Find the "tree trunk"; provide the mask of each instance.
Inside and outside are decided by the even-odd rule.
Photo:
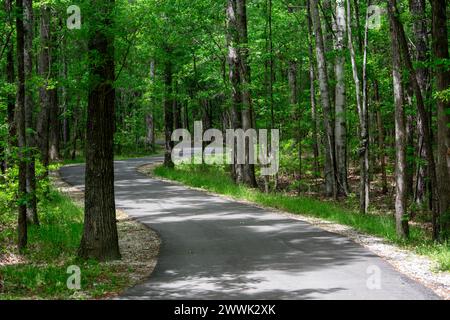
[[[155,150],[155,129],[153,112],[154,102],[153,97],[151,97],[150,100],[150,106],[152,110],[145,116],[146,126],[147,132],[146,136],[146,140],[147,144],[152,152],[156,151]],[[150,63],[150,80],[152,84],[154,84],[155,76],[155,61],[152,59]]]
[[[60,160],[60,123],[59,119],[58,90],[55,88],[53,88],[48,91],[50,107],[49,112],[49,156],[50,160],[55,161]],[[52,55],[51,60],[52,61],[56,60],[56,55]],[[53,64],[53,62],[50,63]]]
[[[395,176],[396,186],[395,209],[396,231],[398,236],[402,238],[407,238],[409,232],[408,227],[407,212],[406,167],[406,130],[405,125],[404,100],[402,84],[400,49],[398,39],[398,31],[391,19],[391,30],[392,52],[394,100],[395,108],[395,139],[396,159]]]
[[[251,98],[250,85],[250,81],[251,77],[250,72],[250,66],[248,62],[249,51],[248,44],[247,19],[246,6],[246,0],[236,0],[237,25],[238,37],[239,41],[238,52],[240,63],[239,68],[241,84],[242,100],[242,126],[244,131],[246,131],[253,128],[254,119],[254,115]],[[245,163],[243,169],[243,182],[251,187],[257,187],[254,164],[249,164],[250,154],[248,153],[253,152],[253,146],[250,141],[249,148],[245,148]]]
[[[42,5],[40,11],[41,15],[40,24],[40,40],[41,46],[39,56],[38,73],[44,80],[44,84],[39,89],[40,107],[40,111],[37,124],[37,131],[42,163],[47,169],[48,173],[49,157],[49,118],[50,100],[48,86],[48,82],[50,79],[50,47],[51,43],[50,39],[50,19],[51,15],[50,8],[46,5]]]
[[[412,64],[407,42],[403,27],[399,19],[399,13],[396,4],[396,0],[389,0],[388,5],[388,11],[392,27],[395,31],[398,37],[399,45],[402,55],[402,60],[408,70],[412,87],[416,98],[420,121],[422,121],[424,126],[424,149],[429,168],[429,176],[431,187],[432,206],[433,214],[432,219],[433,229],[432,233],[435,240],[439,238],[440,227],[439,222],[440,209],[439,207],[440,191],[437,184],[436,169],[432,146],[432,141],[429,130],[430,126],[421,91],[419,87],[415,70]]]
[[[12,147],[17,144],[16,139],[15,110],[15,98],[14,94],[9,94],[7,98],[7,113],[9,138],[8,139],[8,149],[9,147],[7,158],[11,152]],[[7,82],[11,85],[15,83],[14,55],[14,49],[13,40],[12,36],[7,46],[6,65],[6,70]],[[8,26],[11,30],[11,33],[14,28],[14,21],[12,13],[12,0],[5,0],[5,10],[7,15],[8,21]],[[10,166],[7,159],[6,162],[6,167]]]
[[[336,80],[335,93],[335,140],[338,186],[338,195],[342,195],[347,196],[348,192],[348,183],[347,178],[348,174],[347,169],[347,139],[346,116],[345,85],[345,69],[344,42],[345,28],[346,30],[345,19],[345,0],[337,0],[336,5],[335,34],[336,34],[335,49],[337,51],[335,61],[335,76]]]
[[[27,219],[29,223],[38,225],[39,223],[37,209],[36,186],[35,163],[35,151],[34,151],[36,140],[34,135],[35,129],[34,119],[33,115],[34,111],[34,107],[32,83],[33,73],[33,36],[34,20],[33,15],[32,0],[23,0],[24,14],[24,57],[25,79],[25,122],[27,139],[26,139],[28,159],[27,166],[27,189],[29,195],[27,203]]]
[[[442,239],[450,237],[450,129],[449,125],[450,121],[450,116],[449,112],[450,105],[449,101],[442,98],[437,99],[438,118],[437,125],[438,157],[437,176],[439,192],[439,203]],[[434,58],[440,61],[449,61],[447,21],[446,11],[448,7],[445,0],[432,0],[432,34],[433,38],[432,45]],[[440,62],[436,67],[436,88],[439,93],[449,89],[450,85],[450,72],[444,62]]]
[[[170,60],[171,49],[168,47],[165,48],[167,54],[166,59],[164,63],[164,83],[165,87],[164,96],[164,113],[165,135],[165,150],[164,165],[167,167],[173,167],[174,164],[171,158],[171,155],[174,144],[171,140],[172,133],[174,124],[173,119],[173,113],[172,80],[172,64]]]
[[[239,39],[237,27],[237,23],[236,0],[228,0],[227,5],[227,36],[228,56],[227,58],[229,66],[229,77],[231,85],[231,99],[232,103],[231,112],[232,129],[237,129],[242,128],[242,116],[241,112],[242,108],[242,101],[240,72],[239,68],[240,60],[239,53],[237,47],[239,44]],[[241,183],[243,180],[243,165],[235,163],[231,165],[231,174],[235,183]],[[236,150],[236,143],[233,142],[235,147],[234,154],[234,159],[237,159]]]
[[[347,23],[348,43],[352,67],[352,73],[355,84],[355,94],[360,126],[359,130],[360,140],[359,154],[360,160],[360,213],[367,213],[369,202],[369,167],[368,169],[369,161],[368,152],[369,142],[367,102],[366,85],[364,82],[361,94],[361,85],[356,62],[356,56],[353,44],[353,40],[351,22],[351,9],[350,0],[347,0]],[[366,53],[366,49],[364,49],[364,65],[367,58]],[[367,37],[365,35],[365,47],[367,47]],[[367,19],[366,20],[366,35],[367,35]],[[365,71],[363,77],[363,82],[365,81]]]
[[[114,189],[113,139],[114,131],[115,92],[114,85],[115,75],[114,52],[114,36],[111,31],[115,0],[104,1],[91,0],[91,8],[97,14],[89,32],[89,69],[90,75],[86,140],[85,217],[83,234],[79,250],[79,256],[86,259],[91,258],[101,261],[120,259],[116,219]]]
[[[388,192],[387,178],[386,171],[386,161],[385,140],[385,136],[381,110],[380,97],[379,92],[378,81],[374,81],[375,101],[377,105],[376,117],[377,117],[378,144],[379,150],[379,156],[381,175],[382,189],[382,193],[385,194]]]
[[[310,10],[310,0],[307,0],[308,26],[308,39],[309,67],[310,101],[311,105],[312,125],[312,131],[313,139],[312,146],[314,158],[314,175],[316,176],[320,174],[319,161],[319,141],[317,129],[318,127],[318,123],[316,105],[315,88],[314,83],[315,79],[314,64],[312,43],[312,39],[313,35],[312,30],[312,24]]]
[[[27,183],[26,174],[27,170],[26,153],[26,149],[27,145],[26,140],[25,111],[25,76],[24,41],[24,15],[23,0],[16,0],[16,30],[17,52],[17,65],[18,81],[16,103],[17,106],[15,118],[18,137],[19,155],[19,166],[18,189],[19,197],[20,199],[18,207],[18,249],[23,250],[27,244],[27,207],[25,199],[27,198]]]
[[[316,44],[316,55],[320,89],[323,112],[323,116],[325,131],[325,148],[326,152],[325,157],[325,191],[328,197],[329,196],[337,197],[336,172],[335,171],[336,167],[334,141],[334,132],[331,117],[331,107],[329,93],[328,78],[327,69],[324,50],[324,46],[321,23],[318,8],[318,0],[311,0],[310,5],[310,9],[313,27],[314,29]]]
[[[429,69],[424,65],[428,60],[428,38],[426,10],[426,4],[425,0],[410,0],[409,3],[411,13],[413,17],[413,28],[414,36],[413,38],[415,50],[415,60],[418,62],[417,67],[417,78],[423,97],[430,98],[430,78]],[[416,181],[414,191],[414,201],[419,205],[425,202],[426,198],[426,177],[428,169],[426,165],[418,162],[416,170]],[[423,136],[424,126],[419,116],[417,119],[417,133],[418,137],[417,150],[417,156],[426,161],[423,146]]]

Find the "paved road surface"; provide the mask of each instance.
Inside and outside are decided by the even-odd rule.
[[[235,202],[177,185],[148,178],[135,170],[139,166],[162,158],[153,157],[115,162],[116,184],[116,205],[160,234],[162,242],[158,264],[148,281],[128,290],[123,297],[133,299],[436,299],[435,295],[428,289],[397,272],[387,263],[366,249],[344,237],[324,231],[305,222],[295,220],[273,212]],[[68,182],[79,187],[84,185],[84,166],[70,166],[61,168],[61,176]],[[367,272],[379,268],[380,272],[381,289],[368,289],[367,282],[370,276]]]

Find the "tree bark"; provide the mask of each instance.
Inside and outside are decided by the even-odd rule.
[[[344,37],[346,28],[345,19],[345,0],[336,0],[336,7],[335,32],[336,37],[335,44],[335,50],[337,51],[335,61],[335,76],[336,80],[335,93],[335,140],[338,186],[338,195],[348,196],[348,183],[347,178],[348,174],[347,169],[347,139],[346,116],[345,85],[345,67],[344,44]]]
[[[432,219],[433,229],[432,233],[435,240],[439,239],[439,233],[440,229],[439,220],[440,213],[439,202],[441,192],[438,188],[437,182],[435,161],[433,156],[432,141],[430,134],[428,118],[420,88],[418,84],[416,72],[412,64],[407,42],[403,27],[399,19],[399,13],[396,4],[396,0],[389,0],[388,5],[388,12],[392,27],[394,28],[398,38],[399,45],[402,55],[402,60],[408,70],[412,87],[416,98],[420,121],[422,121],[424,126],[424,149],[429,168],[429,176],[431,187],[432,206],[433,214]]]
[[[244,131],[246,131],[253,128],[254,120],[254,115],[251,97],[250,85],[251,79],[250,70],[250,66],[248,62],[249,53],[248,42],[247,19],[246,4],[246,0],[236,0],[237,27],[239,43],[238,49],[239,61],[240,61],[239,68],[241,84],[242,102],[242,127]],[[253,146],[249,141],[250,145],[249,148],[245,148],[246,155],[245,156],[245,163],[243,167],[243,182],[251,187],[257,187],[254,164],[249,163],[250,153]]]
[[[115,0],[102,1],[98,0],[91,0],[91,8],[96,14],[95,20],[91,19],[88,47],[89,51],[89,71],[90,75],[86,140],[85,215],[83,234],[79,250],[79,256],[86,259],[91,258],[101,261],[120,259],[116,219],[114,190],[113,138],[115,111],[115,91],[114,86],[115,74],[114,51],[114,36],[111,30]]]
[[[29,195],[27,203],[27,219],[29,223],[39,225],[37,209],[36,186],[35,161],[35,156],[36,138],[34,134],[35,130],[34,115],[33,117],[34,107],[32,83],[33,71],[33,37],[34,21],[32,4],[32,0],[23,0],[24,14],[24,67],[26,84],[25,85],[25,111],[26,141],[28,158],[27,165],[27,183],[28,195]]]
[[[227,57],[229,68],[229,76],[231,87],[231,100],[232,104],[231,111],[231,121],[233,129],[237,129],[242,128],[242,96],[241,91],[240,59],[239,53],[237,47],[239,44],[239,37],[237,27],[237,8],[236,0],[228,0],[226,9],[227,17],[226,25],[227,35],[228,56]],[[235,183],[241,183],[243,180],[243,165],[235,163],[231,165],[231,174]],[[235,146],[234,155],[234,159],[237,159],[236,150],[236,143],[234,142]]]
[[[40,11],[41,15],[40,24],[40,40],[41,46],[39,56],[38,72],[41,78],[44,80],[44,84],[39,89],[40,107],[40,111],[37,124],[37,131],[42,163],[46,168],[48,173],[49,157],[49,119],[50,99],[48,87],[50,76],[50,49],[51,45],[50,30],[50,19],[51,15],[50,8],[46,5],[42,5]]]
[[[352,67],[352,73],[355,84],[355,94],[360,126],[359,130],[360,148],[359,146],[360,168],[360,213],[367,213],[369,204],[369,167],[368,169],[369,161],[369,153],[368,155],[369,140],[367,103],[366,84],[363,83],[362,93],[361,90],[361,85],[356,62],[356,56],[353,44],[353,40],[351,22],[351,9],[350,0],[347,0],[347,22],[348,44]],[[364,61],[366,61],[366,49],[364,49]],[[365,47],[367,47],[367,37],[365,35]],[[365,71],[362,78],[364,83],[365,79]],[[367,21],[366,22],[366,35],[367,35]]]
[[[312,23],[314,29],[316,45],[316,54],[318,74],[323,112],[323,116],[325,131],[325,148],[326,152],[325,157],[325,191],[328,197],[329,196],[337,197],[336,172],[336,166],[334,142],[334,131],[331,119],[331,106],[329,92],[327,68],[325,57],[324,44],[320,19],[318,8],[318,0],[310,0],[310,8]]]
[[[450,237],[450,129],[449,125],[450,121],[450,115],[449,113],[450,105],[449,101],[442,98],[437,98],[438,119],[437,128],[438,153],[437,176],[439,192],[439,203],[441,226],[441,235],[443,239]],[[450,85],[450,72],[448,68],[442,61],[448,61],[449,57],[447,23],[448,23],[446,14],[448,7],[445,0],[432,0],[432,33],[433,39],[432,44],[433,54],[434,58],[441,62],[436,66],[436,88],[439,93],[449,89]]]
[[[379,150],[379,157],[381,174],[382,188],[382,193],[385,194],[388,192],[387,178],[386,171],[386,162],[385,139],[385,134],[383,125],[381,108],[378,81],[374,81],[375,101],[377,105],[376,117],[377,117],[378,144]]]
[[[19,166],[18,189],[19,196],[18,215],[18,249],[23,250],[27,245],[27,207],[26,203],[27,193],[27,183],[26,174],[27,170],[26,155],[26,149],[27,145],[26,140],[25,109],[25,70],[24,47],[24,15],[23,0],[16,0],[16,30],[17,52],[17,68],[18,78],[16,110],[15,118],[18,137],[19,155]]]
[[[17,145],[16,136],[15,111],[15,98],[14,94],[9,94],[7,98],[7,108],[8,130],[9,134],[8,143],[8,149],[9,147],[7,158],[11,152],[12,147]],[[10,84],[15,84],[14,48],[13,39],[11,38],[8,44],[6,58],[6,72],[7,82]],[[11,33],[14,28],[14,21],[12,13],[12,0],[5,0],[5,9],[7,16],[8,22],[8,26],[11,30]],[[10,166],[9,159],[5,160],[6,167]]]
[[[318,126],[318,122],[316,105],[315,88],[314,82],[315,80],[314,63],[312,43],[313,34],[312,31],[312,25],[310,9],[310,0],[307,0],[308,39],[309,68],[310,100],[311,107],[312,125],[312,131],[313,139],[312,146],[314,158],[314,176],[319,175],[320,170],[319,165],[319,139],[317,130]]]
[[[167,55],[164,64],[164,84],[165,88],[164,95],[164,113],[165,135],[165,150],[164,165],[167,167],[173,167],[174,164],[171,158],[171,155],[174,144],[171,140],[171,137],[174,125],[173,112],[173,100],[172,93],[173,95],[172,84],[172,63],[170,60],[170,56],[171,50],[167,45],[165,49]]]
[[[405,124],[404,101],[402,82],[401,62],[400,53],[400,48],[398,38],[399,37],[397,28],[395,27],[395,23],[391,21],[391,30],[393,75],[394,100],[395,108],[395,139],[396,159],[395,176],[396,186],[395,209],[396,231],[398,236],[402,238],[407,238],[409,232],[406,208],[407,204],[406,175],[406,129]]]

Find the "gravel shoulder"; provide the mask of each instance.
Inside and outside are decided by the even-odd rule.
[[[122,277],[128,277],[129,287],[140,284],[148,279],[156,266],[161,242],[159,235],[153,230],[129,216],[122,210],[117,210],[116,212],[120,251],[122,256],[121,260],[107,263],[119,266],[119,270],[125,270]],[[77,188],[72,186],[63,180],[57,170],[51,173],[52,184],[62,193],[68,196],[78,205],[84,207],[84,192]],[[108,298],[114,298],[114,296],[109,296]]]

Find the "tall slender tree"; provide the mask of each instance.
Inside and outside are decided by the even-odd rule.
[[[334,141],[334,131],[331,116],[332,113],[330,99],[330,92],[329,88],[327,66],[325,56],[325,50],[320,16],[318,6],[318,0],[310,0],[310,9],[313,28],[315,36],[317,65],[320,93],[323,111],[323,119],[325,131],[325,190],[327,195],[330,196],[337,197],[336,164]]]
[[[27,171],[26,152],[27,144],[26,140],[25,105],[25,71],[24,44],[25,40],[24,23],[24,8],[22,0],[16,0],[16,29],[17,51],[17,70],[18,78],[16,104],[16,118],[15,116],[18,137],[19,157],[19,165],[18,190],[19,194],[18,217],[18,246],[19,250],[23,250],[27,245]]]
[[[35,135],[34,106],[33,87],[32,83],[33,73],[33,64],[34,56],[33,51],[34,21],[32,0],[23,0],[24,16],[24,54],[25,90],[25,116],[27,155],[27,187],[28,191],[27,208],[27,219],[30,223],[38,225],[39,223],[37,208],[36,186],[35,161],[36,156],[35,151],[36,142]]]
[[[345,85],[345,66],[344,43],[344,38],[346,29],[345,16],[345,0],[337,0],[335,9],[336,13],[335,24],[335,50],[337,51],[335,61],[335,76],[336,80],[335,93],[335,140],[338,186],[338,195],[348,195],[348,183],[347,178],[348,174],[347,169],[347,139],[346,116]]]
[[[43,80],[43,85],[39,88],[40,108],[39,116],[37,122],[37,129],[38,141],[40,149],[42,163],[47,169],[49,164],[49,121],[50,99],[49,89],[50,71],[50,49],[51,45],[50,30],[50,25],[51,13],[50,8],[46,3],[40,7],[40,43],[41,45],[39,55],[38,73]]]
[[[398,30],[392,20],[392,15],[391,17],[391,24],[392,68],[394,94],[395,114],[395,147],[396,153],[395,180],[396,184],[395,207],[396,232],[400,237],[404,238],[408,237],[409,230],[408,227],[408,220],[405,219],[407,212],[406,164],[406,135],[403,86],[402,81],[402,71]]]

